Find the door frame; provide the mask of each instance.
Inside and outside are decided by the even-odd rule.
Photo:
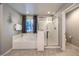
[[[79,7],[79,4],[75,3],[71,5],[62,12],[62,43],[61,50],[63,50],[63,52],[66,48],[66,14],[75,9]]]

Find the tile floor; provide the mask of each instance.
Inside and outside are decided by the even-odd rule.
[[[45,51],[43,52],[39,52],[36,50],[26,49],[28,50],[22,49],[15,49],[10,52],[4,56],[79,56],[79,48],[71,44],[67,43],[66,48],[66,50],[64,51],[59,50],[61,49],[54,49],[56,48],[52,49],[45,49]]]

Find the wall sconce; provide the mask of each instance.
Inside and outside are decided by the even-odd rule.
[[[8,22],[11,23],[12,23],[12,17],[11,12],[8,17]]]

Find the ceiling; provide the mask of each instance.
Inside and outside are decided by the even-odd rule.
[[[60,8],[66,4],[64,3],[8,3],[8,5],[12,7],[14,9],[21,14],[27,14],[34,15],[32,14],[43,15],[47,15],[48,13],[48,11],[51,15],[56,13],[59,9],[62,9]]]

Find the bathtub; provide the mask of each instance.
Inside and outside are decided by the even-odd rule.
[[[33,33],[27,33],[23,34],[18,34],[13,36],[13,41],[12,48],[15,49],[36,49],[36,41],[37,35]]]

